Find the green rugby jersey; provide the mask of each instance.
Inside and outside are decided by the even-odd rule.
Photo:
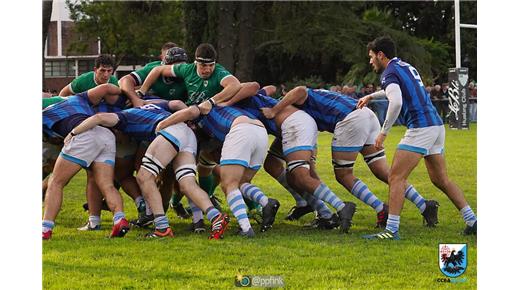
[[[95,76],[94,70],[81,75],[76,78],[71,82],[70,87],[72,94],[77,94],[88,90],[94,88],[101,84],[97,84],[94,78]],[[117,78],[113,75],[111,77],[110,75],[109,83],[110,83],[119,87]]]
[[[162,99],[169,100],[177,100],[186,101],[187,97],[186,87],[181,79],[170,77],[164,77],[162,76],[153,83],[148,92],[148,94],[157,96]],[[153,68],[161,65],[161,61],[156,61],[147,64],[142,68],[135,71],[131,73],[131,76],[134,80],[137,86],[142,85],[144,81],[150,72]]]
[[[177,77],[184,80],[188,95],[188,99],[185,103],[188,105],[197,104],[209,99],[223,90],[223,88],[220,84],[223,79],[231,75],[232,74],[219,64],[216,64],[213,74],[207,79],[202,79],[197,73],[195,62],[190,64],[179,64],[172,66],[172,73]]]

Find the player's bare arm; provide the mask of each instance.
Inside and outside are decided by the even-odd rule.
[[[147,92],[157,79],[161,76],[170,77],[174,76],[172,71],[173,65],[162,65],[160,66],[154,67],[147,76],[140,88],[139,90],[142,94],[146,94]]]
[[[273,118],[281,111],[287,106],[295,104],[300,105],[304,103],[308,96],[305,86],[298,86],[287,93],[283,99],[276,105],[272,108],[261,108],[262,112],[266,118],[271,119]]]
[[[266,95],[269,96],[271,96],[275,94],[277,89],[277,87],[273,85],[267,85],[262,88],[262,90],[264,90]]]
[[[212,97],[213,100],[216,104],[224,102],[231,99],[241,88],[241,85],[239,81],[236,77],[232,76],[229,76],[222,79],[221,83],[220,83],[223,88],[223,90]]]
[[[119,94],[121,94],[121,89],[113,84],[107,83],[106,84],[102,84],[95,87],[87,91],[87,94],[90,102],[94,105],[96,105],[103,99],[109,104],[114,104],[117,100],[119,98]]]
[[[70,96],[74,94],[71,89],[70,87],[71,85],[70,83],[68,84],[60,91],[59,96],[66,97],[66,96]]]
[[[380,99],[386,97],[386,94],[384,90],[380,90],[378,91],[373,93],[365,96],[359,99],[356,107],[359,109],[362,108],[368,104],[371,100],[376,99]]]
[[[200,116],[200,109],[196,106],[194,105],[181,110],[176,112],[167,118],[158,123],[156,127],[156,132],[157,132],[167,127],[183,122],[190,120],[192,120]]]
[[[242,83],[241,86],[240,90],[229,100],[225,102],[220,103],[219,105],[225,106],[229,106],[241,101],[245,99],[253,96],[257,93],[260,86],[257,82],[248,82],[246,83]]]
[[[93,128],[99,125],[106,127],[113,127],[119,122],[119,118],[117,114],[111,113],[99,113],[86,119],[78,125],[68,134],[64,140],[64,144],[66,144],[76,135],[80,134]]]
[[[136,84],[134,80],[130,75],[125,76],[119,80],[119,85],[121,89],[122,93],[126,95],[132,104],[133,107],[139,107],[145,104],[145,103],[136,92],[135,90]]]

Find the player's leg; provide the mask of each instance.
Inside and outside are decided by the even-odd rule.
[[[449,179],[447,172],[445,159],[442,153],[443,151],[445,134],[443,126],[439,126],[439,136],[434,145],[429,151],[429,155],[425,156],[425,163],[431,180],[433,184],[447,195],[459,211],[467,226],[463,233],[468,234],[477,234],[477,220],[476,216],[466,200],[462,191],[454,182]]]
[[[114,178],[114,164],[104,162],[94,161],[91,166],[95,181],[97,186],[102,193],[110,209],[113,213],[113,223],[114,225],[110,237],[123,237],[129,230],[129,225],[127,220],[126,220],[123,208],[123,201],[119,192],[115,187],[113,182]]]
[[[304,196],[306,194],[301,194],[289,185],[287,178],[287,172],[285,166],[286,161],[283,156],[281,140],[280,138],[276,138],[272,143],[268,151],[267,157],[265,158],[264,165],[264,170],[290,193],[296,201],[296,205],[292,207],[286,217],[287,220],[297,220],[301,217],[314,210]]]
[[[61,156],[59,156],[56,162],[47,190],[45,199],[44,214],[42,224],[42,239],[48,239],[51,237],[54,226],[54,222],[59,211],[60,210],[63,198],[63,189],[74,175],[81,169],[80,165],[66,159]]]
[[[156,177],[161,174],[166,165],[170,163],[172,159],[176,156],[178,151],[174,145],[161,135],[158,135],[149,146],[142,160],[141,167],[138,172],[137,177],[137,181],[145,198],[151,209],[154,219],[155,230],[148,234],[147,237],[174,237],[168,220],[166,216],[160,191],[156,183]]]
[[[196,171],[194,152],[186,151],[181,151],[176,157],[173,162],[173,166],[175,170],[177,180],[179,184],[181,192],[185,193],[191,204],[193,204],[193,208],[205,213],[212,226],[210,237],[210,239],[220,239],[224,233],[229,222],[229,218],[226,214],[222,214],[218,209],[213,206],[206,192],[201,189],[195,179]],[[194,221],[194,223],[203,223],[203,216],[201,216],[199,221]],[[193,135],[193,143],[196,145],[195,137]],[[196,216],[196,211],[193,211],[194,219]]]
[[[220,164],[220,175],[221,181],[220,185],[222,190],[226,196],[227,203],[234,216],[237,218],[240,228],[240,234],[251,237],[253,237],[254,233],[247,215],[246,205],[239,189],[239,185],[246,168],[242,165],[234,164]]]
[[[88,222],[83,226],[77,229],[83,231],[96,230],[100,230],[101,222],[101,213],[103,200],[103,196],[97,185],[95,181],[94,175],[91,169],[86,170],[87,175],[86,194],[89,215]]]

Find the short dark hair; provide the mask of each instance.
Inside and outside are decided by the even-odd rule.
[[[207,60],[216,61],[217,55],[217,53],[215,49],[211,44],[207,43],[201,43],[196,49],[195,53],[195,57],[196,61],[199,58]]]
[[[102,66],[108,66],[115,67],[113,59],[110,55],[104,54],[100,55],[95,59],[95,63],[93,67],[98,68]]]
[[[376,54],[380,51],[384,53],[386,57],[390,59],[394,58],[396,54],[396,50],[394,41],[388,36],[383,36],[377,38],[368,44],[367,47],[368,51],[372,50]]]
[[[174,47],[178,47],[179,46],[175,43],[171,42],[167,42],[163,44],[161,48],[161,51],[170,49],[170,48]]]

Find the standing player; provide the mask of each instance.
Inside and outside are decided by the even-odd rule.
[[[356,110],[357,100],[333,91],[308,89],[303,86],[295,88],[286,94],[284,98],[274,107],[262,109],[267,118],[277,116],[282,109],[291,104],[295,104],[314,118],[320,131],[327,131],[334,134],[332,142],[332,160],[336,180],[357,198],[375,210],[377,215],[376,227],[385,227],[388,213],[386,205],[371,192],[367,185],[353,174],[354,164],[358,153],[362,154],[366,163],[375,176],[382,181],[388,183],[388,168],[384,151],[374,147],[375,138],[380,129],[380,125],[374,113],[367,108]],[[437,213],[436,201],[425,201],[410,184],[407,188],[410,198],[420,210],[430,226],[435,225]]]
[[[388,99],[389,103],[386,119],[380,132],[376,139],[375,147],[381,149],[388,133],[396,119],[401,115],[404,119],[408,128],[395,153],[389,176],[389,215],[386,229],[382,232],[371,235],[363,236],[368,239],[399,239],[398,229],[399,231],[400,215],[404,200],[402,193],[406,187],[408,177],[423,157],[430,178],[433,184],[447,195],[460,212],[467,226],[463,233],[468,235],[477,233],[477,219],[459,187],[449,179],[446,169],[446,164],[443,154],[445,138],[445,130],[442,120],[435,109],[416,69],[409,64],[395,57],[396,53],[395,45],[392,39],[388,37],[380,37],[369,43],[367,47],[371,65],[377,73],[382,72],[381,79],[381,84]],[[382,94],[375,93],[359,100],[358,107],[363,107],[375,96]]]
[[[66,136],[70,133],[73,137],[66,142],[55,164],[52,177],[49,183],[46,195],[44,214],[42,225],[42,239],[51,239],[55,219],[61,207],[63,196],[63,189],[70,180],[82,167],[91,169],[97,186],[101,191],[114,215],[113,221],[114,225],[110,237],[123,237],[130,228],[123,212],[123,200],[113,184],[115,151],[115,137],[108,129],[97,126],[81,134],[77,134],[72,130],[75,126],[95,113],[91,105],[98,105],[103,98],[109,103],[115,102],[120,92],[119,88],[111,84],[103,84],[85,92],[70,97],[64,101],[47,107],[43,112],[43,124],[44,130],[50,130],[62,136]]]

